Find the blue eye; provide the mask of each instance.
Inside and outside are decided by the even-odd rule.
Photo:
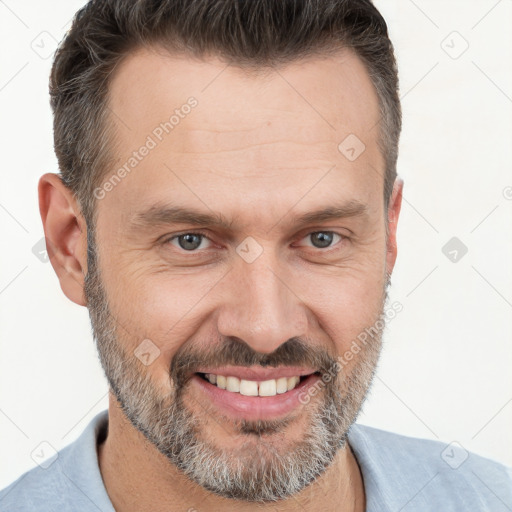
[[[334,236],[340,236],[335,233],[328,231],[321,231],[319,232],[315,232],[308,235],[310,238],[314,246],[318,248],[325,248],[329,246],[333,243]]]
[[[212,241],[204,234],[199,232],[188,232],[172,236],[165,243],[172,243],[173,246],[187,252],[199,252],[198,249],[207,249],[208,247],[202,246],[205,241],[207,243]],[[307,246],[319,249],[326,249],[347,237],[343,236],[331,231],[317,231],[315,232],[311,232],[301,239],[304,240],[309,240],[312,242]]]
[[[338,237],[340,239],[345,238],[335,232],[329,231],[319,231],[317,232],[310,233],[304,238],[307,239],[309,238],[312,241],[313,247],[320,249],[326,248],[335,244],[333,243],[334,237]]]
[[[168,240],[170,242],[177,240],[180,248],[184,250],[189,252],[197,250],[201,245],[202,241],[205,239],[207,240],[206,236],[200,233],[185,233],[180,235],[177,235]]]

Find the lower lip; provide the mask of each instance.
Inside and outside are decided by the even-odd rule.
[[[233,416],[238,419],[254,420],[271,419],[283,416],[289,413],[301,405],[305,405],[299,399],[307,395],[308,389],[321,379],[319,375],[311,374],[297,385],[294,389],[271,397],[247,396],[237,393],[224,390],[196,375],[192,377],[191,382],[194,386],[198,386],[200,390],[210,399],[212,403],[229,415]]]

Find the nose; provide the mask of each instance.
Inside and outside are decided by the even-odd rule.
[[[278,264],[275,259],[264,251],[262,255],[251,263],[241,260],[237,261],[228,276],[228,298],[221,307],[217,320],[219,333],[225,336],[234,336],[244,341],[255,351],[262,353],[271,353],[292,337],[304,337],[307,333],[307,314],[306,309],[287,273]]]

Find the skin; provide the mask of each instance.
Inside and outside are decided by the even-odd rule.
[[[378,100],[367,72],[359,58],[346,49],[329,58],[315,56],[257,76],[225,63],[212,56],[200,61],[145,49],[132,54],[118,67],[110,86],[110,105],[117,142],[117,165],[105,176],[107,180],[145,141],[148,135],[193,95],[199,104],[121,181],[97,203],[96,240],[101,271],[112,314],[123,329],[124,348],[131,352],[146,338],[159,347],[160,355],[146,370],[160,393],[169,392],[168,368],[175,352],[188,342],[203,346],[219,336],[236,336],[260,353],[271,353],[290,338],[301,337],[337,356],[349,349],[351,341],[379,316],[387,275],[391,275],[397,255],[396,230],[401,204],[403,182],[397,179],[386,211],[383,196],[384,159],[378,146]],[[340,450],[331,466],[314,482],[292,498],[264,506],[222,498],[207,491],[180,473],[126,418],[111,393],[109,404],[109,434],[98,450],[100,468],[109,495],[117,511],[170,510],[310,510],[365,511],[364,483],[351,447]],[[40,208],[46,236],[53,243],[50,258],[66,297],[79,305],[87,306],[83,289],[87,266],[87,227],[73,195],[61,182],[57,174],[42,175],[39,185]],[[194,253],[181,248],[178,241],[162,242],[175,234],[196,233],[199,228],[185,224],[138,226],[132,222],[134,214],[156,204],[170,201],[208,213],[219,212],[232,223],[228,232],[215,227],[201,230],[208,237]],[[293,220],[298,215],[351,200],[366,204],[366,214],[299,226]],[[221,449],[237,443],[230,419],[219,416],[210,425],[208,439]],[[298,414],[275,442],[281,451],[306,434],[308,414]],[[351,132],[364,142],[366,150],[352,163],[337,148]],[[205,409],[215,414],[198,389],[190,387],[184,403],[206,422]],[[248,235],[255,239],[264,251],[253,263],[246,263],[235,250]],[[335,237],[330,248],[314,247],[310,233],[332,231],[348,238]],[[309,407],[321,398],[321,393],[312,398]]]

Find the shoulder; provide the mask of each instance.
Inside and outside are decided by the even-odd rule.
[[[457,442],[448,443],[405,436],[361,425],[354,424],[347,438],[361,468],[367,493],[376,504],[369,503],[368,512],[384,509],[375,505],[379,502],[388,504],[388,510],[435,511],[440,510],[444,512],[466,510],[478,511],[491,510],[498,512],[512,509],[512,469],[499,463],[467,451]]]
[[[97,458],[96,444],[99,436],[103,434],[108,422],[108,416],[107,411],[103,411],[92,420],[78,439],[61,450],[52,458],[25,473],[7,487],[0,491],[0,510],[8,512],[45,512],[65,510],[81,510],[86,511],[99,509],[106,512],[114,511],[103,484]]]
[[[66,494],[66,484],[60,471],[57,462],[53,462],[50,466],[45,469],[41,467],[36,467],[28,471],[22,475],[7,487],[0,491],[0,509],[10,512],[33,511],[48,512],[46,511],[56,510],[55,505],[61,505],[59,497]],[[65,456],[66,450],[59,452],[59,456]]]

